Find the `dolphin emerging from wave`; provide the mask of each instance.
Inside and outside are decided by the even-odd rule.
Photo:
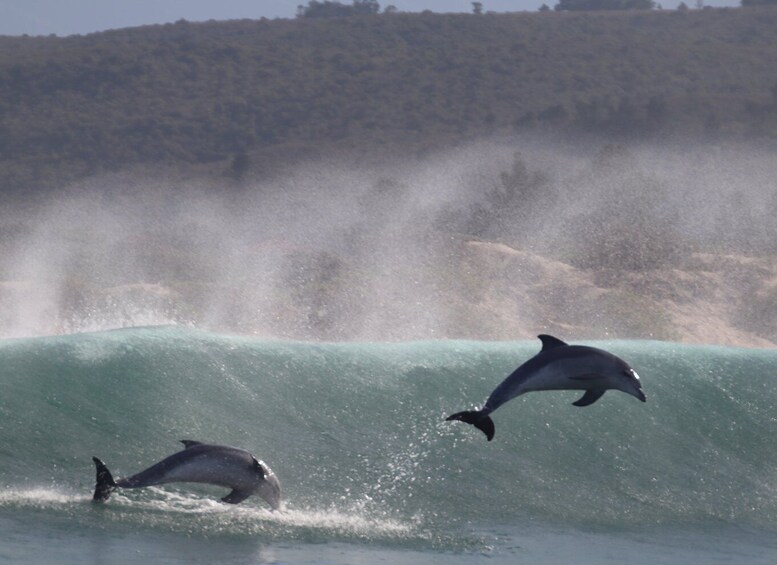
[[[231,492],[220,500],[227,503],[238,504],[254,494],[259,494],[275,511],[281,507],[281,488],[279,480],[267,465],[247,451],[233,447],[206,444],[189,440],[180,440],[186,448],[162,460],[150,467],[130,477],[115,480],[106,466],[99,458],[93,457],[96,468],[96,481],[93,502],[105,502],[115,488],[140,488],[175,482],[190,482],[211,484],[231,488]]]
[[[593,404],[609,389],[620,390],[645,402],[646,398],[638,375],[625,361],[602,349],[579,345],[570,345],[550,335],[539,335],[542,345],[541,351],[516,369],[492,392],[482,409],[455,413],[448,417],[446,421],[459,420],[473,425],[485,433],[489,442],[493,438],[495,431],[494,423],[489,414],[510,400],[527,392],[549,390],[585,390],[584,395],[572,405],[581,407]]]

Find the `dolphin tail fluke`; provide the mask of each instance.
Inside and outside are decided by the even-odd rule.
[[[479,410],[475,411],[465,411],[456,413],[451,415],[446,418],[446,421],[458,420],[473,425],[484,433],[489,441],[493,439],[495,432],[495,426],[493,420],[486,414]]]
[[[106,465],[97,457],[92,457],[96,467],[96,480],[95,489],[93,497],[93,502],[103,502],[108,500],[112,491],[117,485]]]

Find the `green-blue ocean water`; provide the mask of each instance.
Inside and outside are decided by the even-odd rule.
[[[571,406],[581,393],[568,391],[531,393],[511,401],[493,414],[497,434],[491,443],[471,425],[443,421],[448,414],[480,405],[510,371],[540,350],[539,342],[436,341],[404,343],[308,343],[259,340],[164,326],[0,342],[0,561],[19,563],[268,563],[471,562],[475,558],[531,562],[731,562],[774,563],[777,553],[777,351],[633,341],[590,342],[620,355],[640,373],[648,403],[613,390],[589,408]],[[103,506],[90,503],[95,472],[90,457],[99,455],[118,477],[134,473],[181,448],[180,438],[234,445],[251,451],[271,465],[283,484],[287,510],[273,514],[257,496],[236,507],[218,502],[225,489],[181,484],[117,493]]]

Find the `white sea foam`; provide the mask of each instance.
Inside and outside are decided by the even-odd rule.
[[[217,531],[236,534],[270,534],[293,537],[321,537],[378,539],[398,539],[424,537],[420,518],[404,519],[390,516],[385,512],[369,508],[364,503],[341,507],[334,506],[317,508],[287,504],[279,511],[272,511],[268,508],[249,503],[238,505],[227,505],[215,498],[153,487],[142,492],[116,492],[106,504],[106,509],[111,505],[123,511],[111,518],[118,521],[141,521],[147,525],[152,524],[174,530],[196,528],[213,533]]]

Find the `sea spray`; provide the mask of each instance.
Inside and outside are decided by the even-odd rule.
[[[0,337],[26,337],[169,323],[212,330],[286,339],[384,341],[453,338],[500,340],[524,339],[562,326],[567,337],[655,338],[718,343],[769,345],[775,335],[773,289],[777,199],[777,163],[771,150],[741,144],[620,146],[593,139],[580,143],[520,136],[466,143],[454,149],[401,159],[387,155],[379,163],[313,159],[275,177],[253,180],[238,188],[219,179],[121,174],[94,177],[48,194],[33,205],[8,199],[0,210],[1,245],[0,262]]]

